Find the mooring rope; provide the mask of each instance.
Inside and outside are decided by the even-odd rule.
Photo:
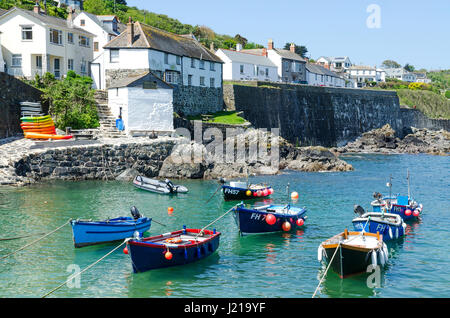
[[[212,222],[207,225],[200,230],[196,237],[197,237],[202,234],[205,229],[213,224],[222,218],[230,212],[234,210],[234,208],[238,205],[236,205],[234,206],[218,218],[216,219]]]
[[[31,234],[22,236],[7,238],[0,238],[0,241],[6,241],[20,239],[29,237],[34,236],[40,235],[44,235],[46,233],[34,233],[36,234]]]
[[[59,227],[52,231],[48,233],[36,240],[10,253],[4,256],[0,257],[0,260],[2,260],[10,256],[15,254],[20,251],[38,242],[52,234],[59,230],[66,225],[72,220],[70,218],[69,220]]]
[[[118,249],[124,244],[127,243],[130,238],[127,238],[120,244],[112,250],[102,257],[75,275],[71,275],[68,279],[61,284],[56,287],[41,297],[41,298],[45,298],[48,296],[61,288],[76,277],[80,275],[86,271],[100,262]]]

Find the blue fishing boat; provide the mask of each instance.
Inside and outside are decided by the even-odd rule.
[[[126,253],[130,255],[133,269],[135,273],[156,269],[191,263],[206,258],[215,252],[219,246],[219,240],[221,233],[213,230],[188,229],[184,226],[182,230],[151,237],[141,239],[135,238],[127,242]]]
[[[289,204],[283,205],[268,205],[247,207],[242,203],[234,207],[233,214],[237,225],[241,234],[260,233],[267,233],[281,231],[289,231],[293,228],[303,226],[307,217],[306,215],[307,209],[293,206]]]
[[[151,218],[141,216],[136,207],[131,208],[132,217],[119,217],[102,221],[82,220],[72,220],[71,223],[73,235],[74,246],[77,248],[92,245],[116,241],[131,237],[137,232],[141,235],[150,229],[151,223]]]
[[[362,214],[354,219],[352,221],[355,231],[362,231],[372,233],[378,233],[382,234],[383,241],[388,241],[397,239],[405,235],[406,225],[400,215],[396,214],[387,213],[381,212],[368,212]]]
[[[263,198],[267,197],[274,193],[273,188],[267,185],[263,184],[249,184],[246,182],[231,182],[227,185],[222,185],[222,190],[225,200],[243,200]]]
[[[382,208],[388,213],[397,214],[401,216],[405,220],[414,220],[418,219],[423,210],[423,205],[418,203],[412,198],[411,194],[409,180],[410,182],[409,170],[407,175],[408,185],[408,195],[392,195],[392,175],[387,185],[390,189],[390,196],[383,197],[381,193],[375,192],[373,195],[374,199],[371,203],[374,212],[382,212]]]

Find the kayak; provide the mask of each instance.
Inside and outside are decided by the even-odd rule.
[[[32,133],[43,134],[56,135],[56,131],[53,127],[53,129],[38,129],[24,130],[24,133],[28,133],[26,134]]]
[[[48,121],[50,122],[40,123],[22,123],[19,125],[23,128],[37,128],[50,127],[54,127],[54,125],[53,121]]]
[[[61,140],[65,140],[73,138],[73,136],[69,135],[55,135],[49,134],[33,133],[29,133],[25,132],[25,138],[30,139],[46,139]]]
[[[49,115],[44,115],[46,116],[29,117],[21,117],[20,119],[21,121],[30,122],[41,122],[47,120],[51,120],[51,116]]]

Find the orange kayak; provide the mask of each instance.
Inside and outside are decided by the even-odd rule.
[[[53,122],[50,122],[46,123],[38,123],[40,124],[34,123],[23,123],[19,125],[23,128],[46,127],[54,127],[54,123]]]
[[[25,130],[24,128],[24,133],[36,133],[47,134],[51,134],[55,135],[56,134],[56,130],[54,128],[52,129],[29,129]]]
[[[73,138],[73,136],[69,135],[54,135],[50,134],[32,133],[27,133],[27,132],[23,134],[25,134],[25,138],[32,139],[46,139],[61,140],[65,140]]]

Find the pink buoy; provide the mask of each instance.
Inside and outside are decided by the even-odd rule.
[[[420,213],[421,212],[417,209],[416,208],[413,212],[413,216],[418,217]]]
[[[282,229],[287,232],[288,231],[292,230],[291,229],[291,224],[287,221],[285,221],[282,226]]]
[[[410,216],[412,213],[413,212],[409,209],[407,209],[406,211],[405,209],[405,214],[406,216]]]
[[[258,197],[261,197],[262,193],[263,192],[259,190],[256,192]]]
[[[296,221],[297,226],[303,226],[304,224],[304,220],[301,218]]]
[[[274,192],[273,188],[269,188],[269,194],[273,194]]]
[[[268,196],[269,194],[268,190],[266,189],[264,189],[263,192],[263,196]]]

